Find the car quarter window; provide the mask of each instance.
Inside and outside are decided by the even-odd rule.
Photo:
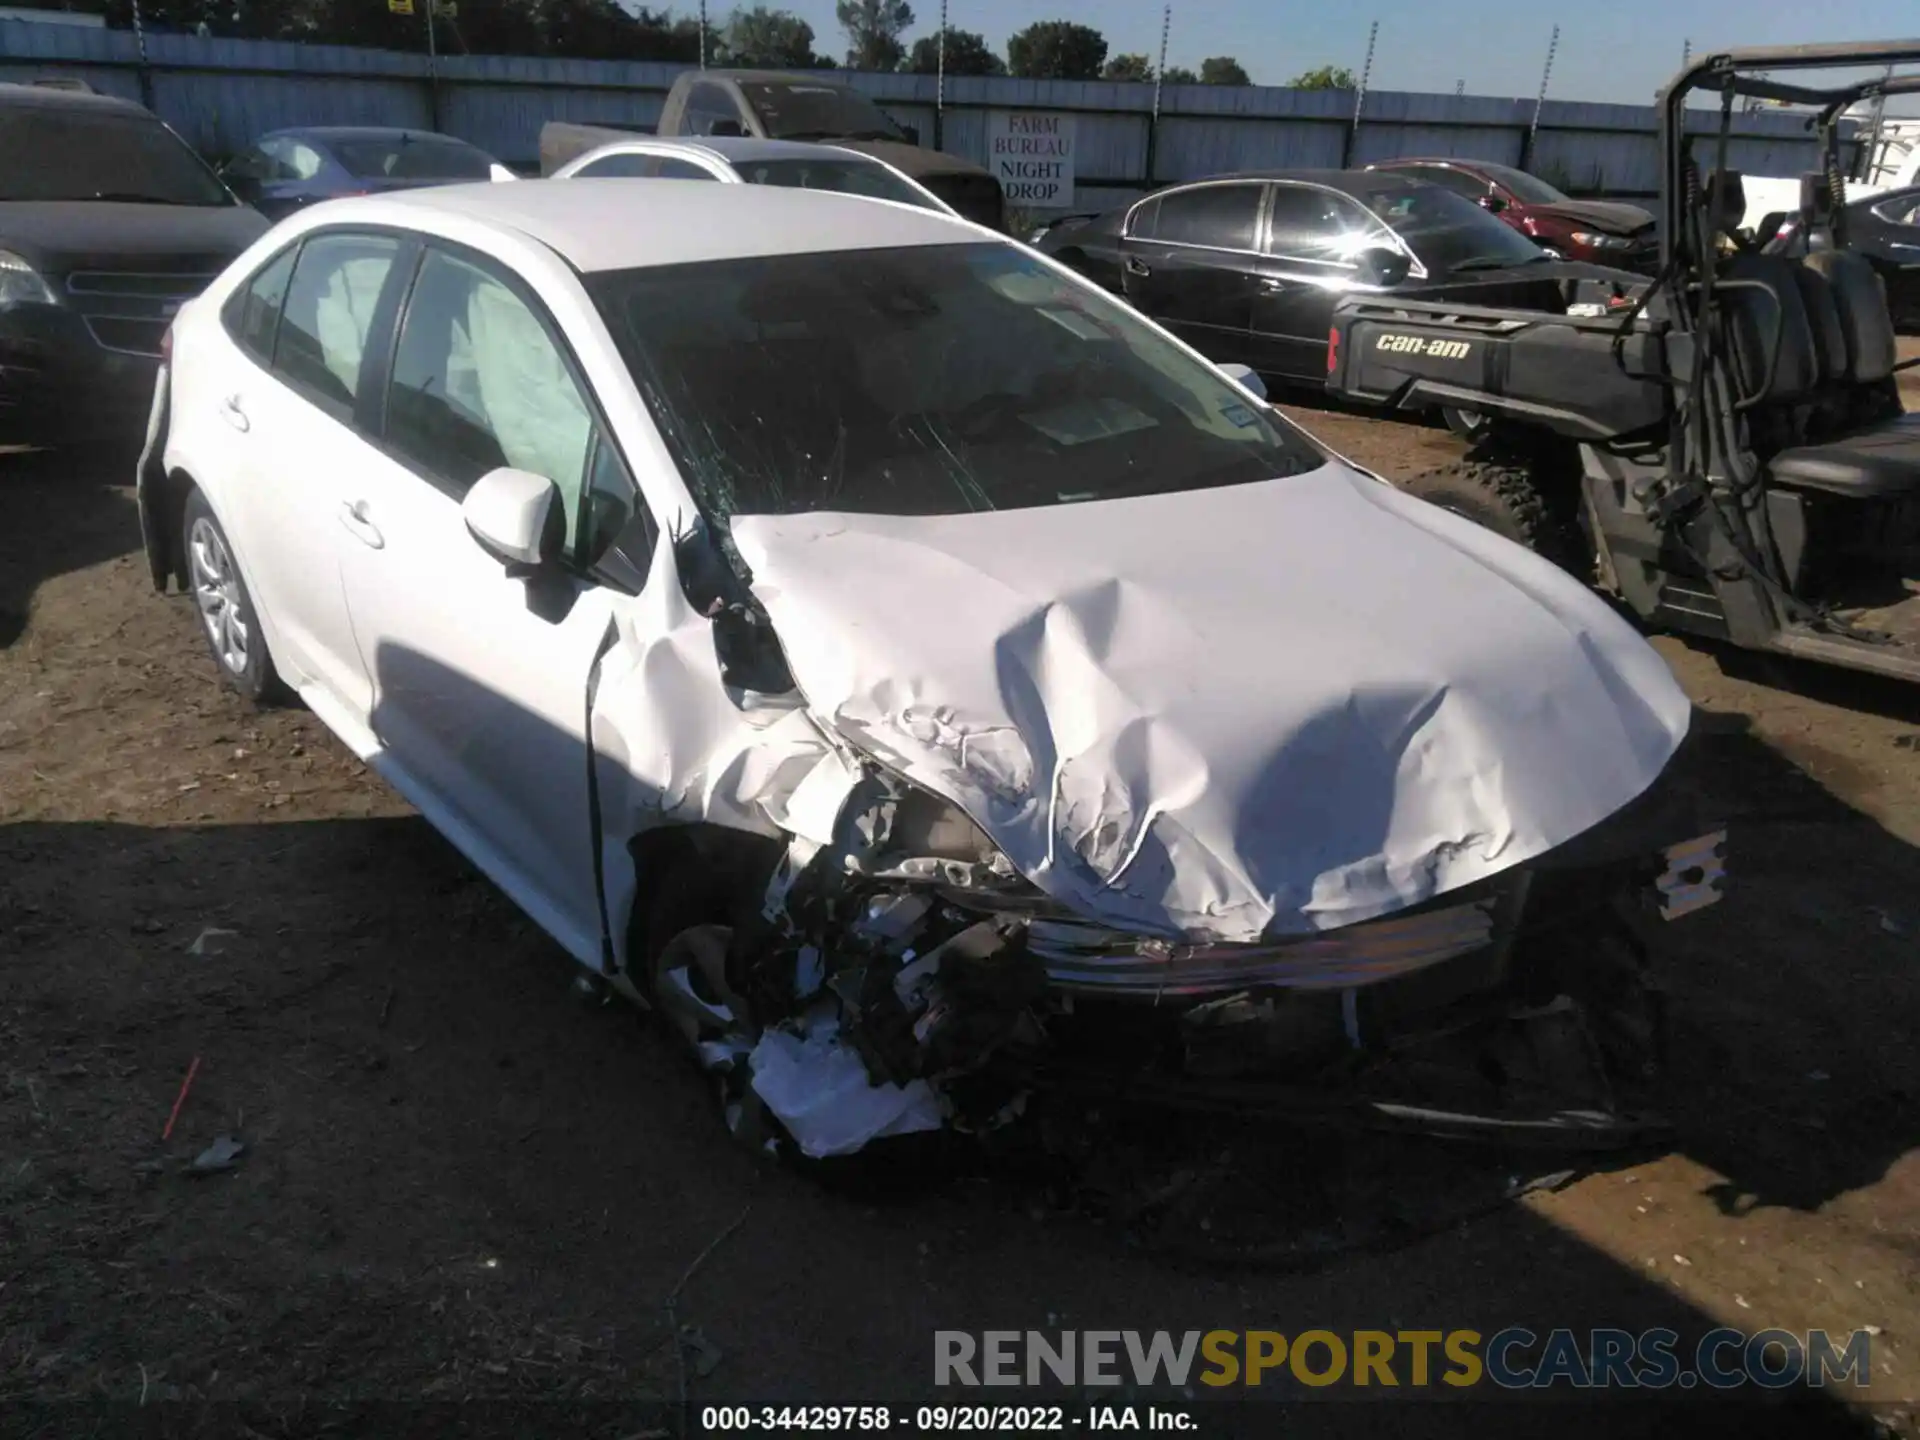
[[[652,177],[658,172],[659,157],[644,153],[625,152],[605,156],[588,164],[576,173],[580,177],[603,178],[634,177]]]
[[[1277,258],[1301,260],[1319,264],[1352,265],[1358,252],[1371,246],[1395,246],[1392,236],[1357,203],[1338,193],[1312,186],[1281,184],[1274,188],[1266,250]]]
[[[273,370],[343,416],[357,401],[362,361],[377,306],[401,243],[392,236],[327,233],[311,236],[302,247],[287,290],[273,353]]]
[[[1904,195],[1881,203],[1873,208],[1875,214],[1888,223],[1903,226],[1913,226],[1920,223],[1920,195]]]
[[[602,435],[585,392],[552,332],[526,300],[495,273],[439,249],[427,250],[402,319],[388,393],[385,441],[428,480],[457,501],[486,472],[506,466],[544,476],[556,484],[565,507],[569,555],[591,565],[635,513],[635,489],[614,446]]]
[[[1124,224],[1124,233],[1128,238],[1151,239],[1156,237],[1160,202],[1158,196],[1143,201],[1130,212]]]
[[[222,310],[222,321],[232,339],[262,365],[270,365],[281,311],[299,247],[296,243],[273,258],[231,296]]]
[[[1204,186],[1176,192],[1161,197],[1153,237],[1158,241],[1233,250],[1254,250],[1263,185],[1255,183]]]

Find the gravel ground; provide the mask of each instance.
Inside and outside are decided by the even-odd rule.
[[[187,602],[150,593],[130,490],[50,460],[0,467],[0,1433],[117,1433],[155,1415],[191,1413],[255,1434],[330,1433],[639,1433],[615,1405],[657,1399],[855,1402],[926,1394],[935,1328],[1473,1328],[1874,1329],[1871,1389],[1783,1406],[1497,1406],[1316,1404],[1273,1413],[1203,1408],[1203,1434],[1588,1432],[1851,1433],[1867,1424],[1908,1432],[1920,1385],[1920,1167],[1908,1129],[1920,1126],[1920,704],[1903,691],[1656,641],[1699,706],[1694,776],[1734,826],[1736,882],[1728,901],[1674,932],[1676,1142],[1395,1249],[1367,1243],[1315,1266],[1176,1264],[1039,1186],[995,1174],[850,1193],[759,1162],[728,1140],[699,1078],[626,1008],[581,1004],[567,959],[300,708],[253,714],[216,686]],[[1361,1234],[1358,1209],[1410,1198],[1451,1162],[1269,1131],[1236,1141],[1272,1181],[1276,1229],[1308,1191]],[[1456,453],[1442,431],[1301,411],[1328,441],[1391,477]],[[181,1168],[223,1133],[247,1144],[236,1169],[202,1179]],[[375,1407],[338,1421],[326,1403],[442,1402],[430,1421]],[[160,1136],[185,1072],[199,1070],[170,1142]],[[674,1345],[668,1301],[697,1343]]]

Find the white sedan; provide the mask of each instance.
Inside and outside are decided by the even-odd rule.
[[[1534,968],[1508,955],[1535,905],[1586,940],[1610,923],[1569,908],[1622,887],[1669,908],[1714,897],[1714,848],[1593,836],[1656,780],[1686,729],[1690,706],[1657,654],[1581,584],[1513,544],[1354,470],[1153,324],[1034,252],[932,211],[764,186],[601,184],[463,186],[322,204],[274,229],[177,317],[140,467],[141,513],[156,584],[189,590],[221,679],[250,698],[289,688],[592,973],[664,1010],[743,1112],[772,1116],[808,1155],[842,1154],[881,1136],[1007,1114],[1006,1075],[1053,1051],[1126,1058],[1136,1085],[1229,1056],[1342,1054],[1420,1019],[1402,988],[1450,965],[1461,989],[1579,989],[1567,943]],[[1528,878],[1574,837],[1607,886]]]
[[[746,137],[703,137],[698,139],[638,138],[609,141],[571,159],[553,171],[551,179],[612,178],[689,179],[833,191],[913,205],[955,216],[950,206],[895,167],[878,158],[831,144]],[[585,128],[549,126],[553,129]]]

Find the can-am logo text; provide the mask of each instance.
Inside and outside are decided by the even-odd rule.
[[[1467,358],[1472,348],[1467,341],[1432,339],[1414,335],[1382,334],[1376,342],[1376,350],[1435,358],[1456,359]]]

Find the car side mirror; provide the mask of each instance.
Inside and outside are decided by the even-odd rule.
[[[735,119],[722,118],[712,121],[708,134],[714,137],[743,137],[747,133],[741,123]]]
[[[1236,384],[1263,402],[1267,400],[1267,390],[1261,377],[1249,367],[1238,362],[1227,362],[1217,367]]]
[[[558,560],[565,542],[565,508],[557,486],[549,478],[514,468],[500,467],[483,474],[467,492],[460,510],[469,532],[482,549],[505,566],[510,577],[530,574]]]
[[[1406,278],[1410,271],[1410,260],[1403,252],[1383,246],[1376,246],[1360,252],[1356,261],[1361,280],[1368,285],[1390,287],[1398,284]]]
[[[1497,215],[1507,208],[1506,202],[1498,196],[1489,192],[1479,197],[1478,204],[1490,213]]]

